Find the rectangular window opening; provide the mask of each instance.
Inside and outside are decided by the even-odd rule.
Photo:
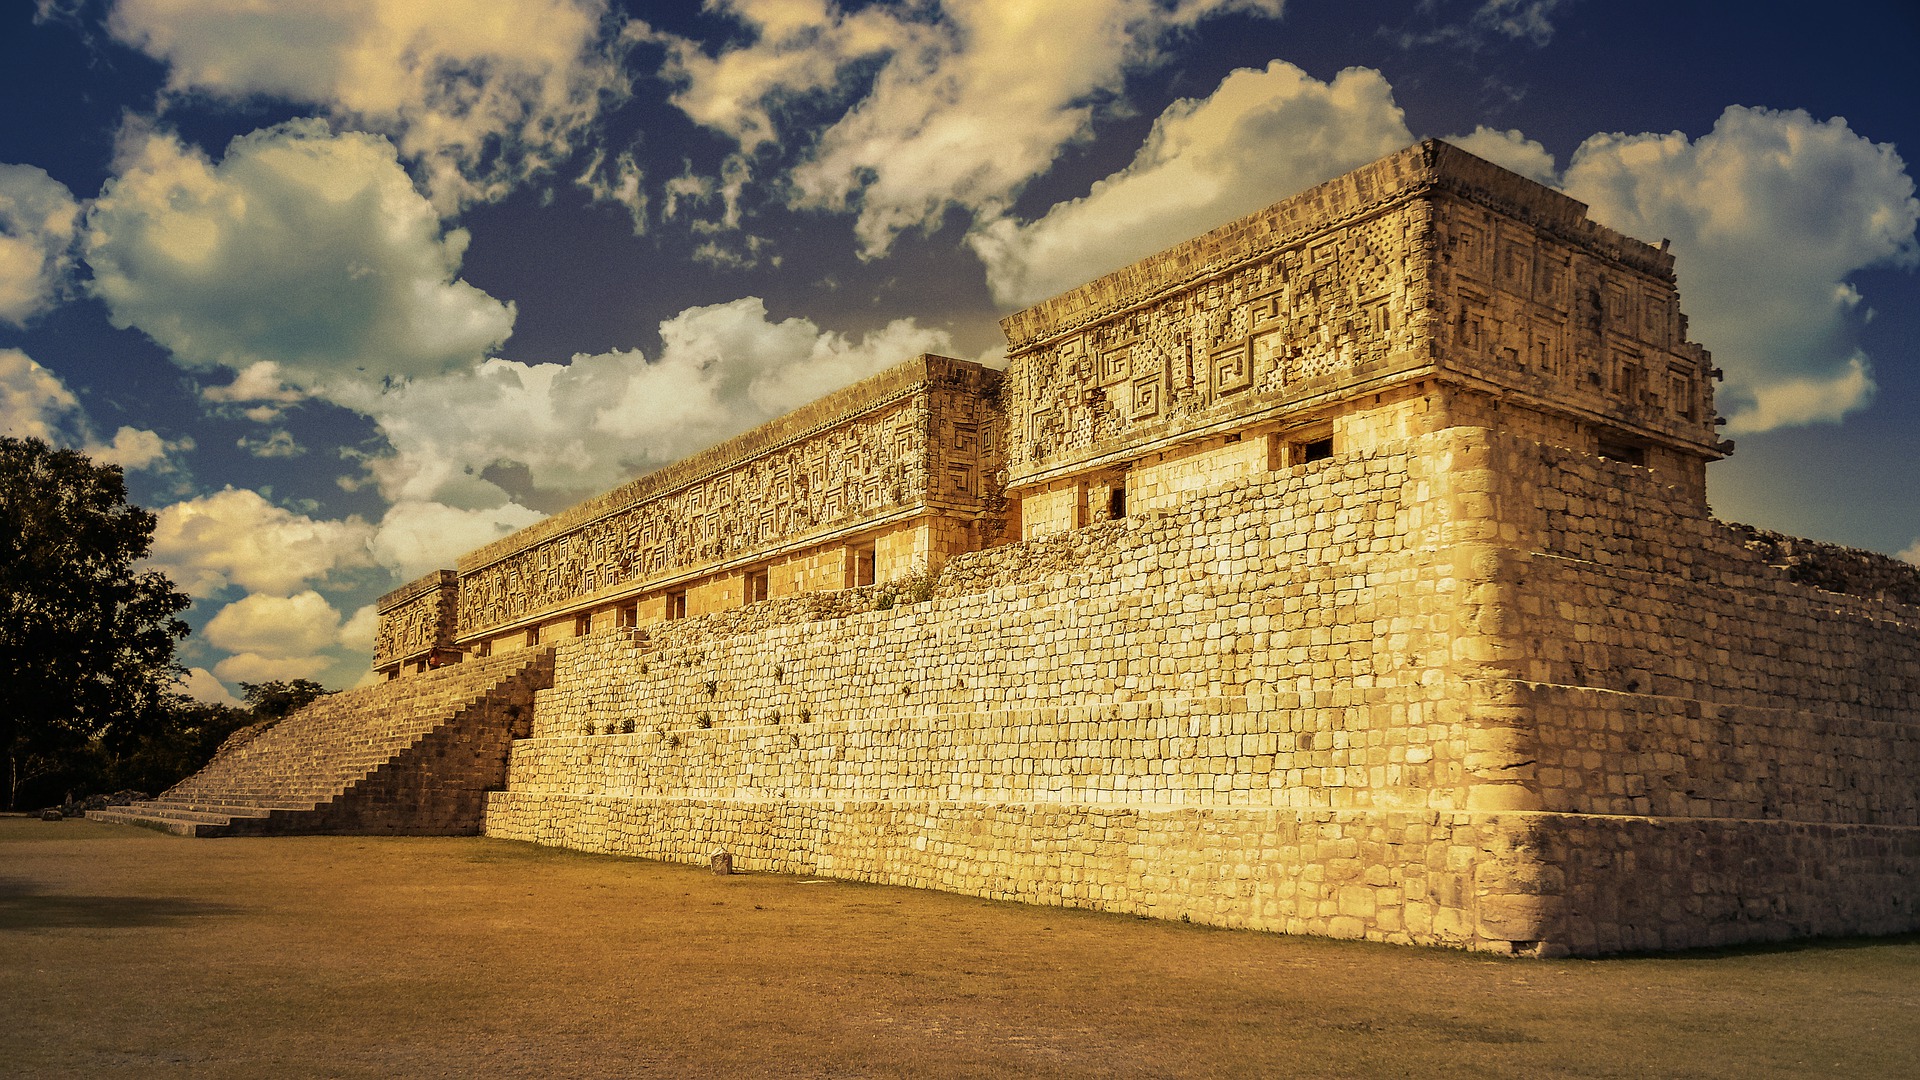
[[[1334,456],[1334,441],[1331,435],[1297,443],[1295,458],[1297,464],[1305,464],[1328,459]]]
[[[746,571],[743,591],[745,603],[753,603],[769,599],[770,572],[766,569]]]
[[[1598,452],[1601,457],[1635,466],[1645,467],[1647,463],[1647,453],[1645,447],[1602,437],[1598,445]]]
[[[1125,483],[1116,483],[1110,488],[1108,514],[1110,520],[1123,520],[1127,515],[1127,497]]]
[[[874,547],[856,548],[853,554],[853,585],[857,587],[875,584],[876,579],[877,553]]]
[[[619,607],[617,613],[617,625],[622,628],[632,628],[637,626],[638,620],[638,602],[624,604]]]
[[[687,597],[685,591],[677,591],[666,594],[666,619],[671,620],[683,619],[687,617]]]
[[[590,613],[581,613],[576,615],[574,622],[574,637],[586,636],[591,632],[592,622]]]
[[[538,645],[540,641],[540,630],[538,626],[532,626],[525,629],[525,645],[529,647]]]

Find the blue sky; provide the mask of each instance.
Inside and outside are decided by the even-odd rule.
[[[79,447],[125,467],[133,497],[159,515],[154,561],[194,595],[191,691],[217,700],[245,681],[303,677],[349,686],[367,670],[375,596],[483,542],[923,350],[997,361],[1001,315],[1424,137],[1440,136],[1583,199],[1600,221],[1674,249],[1691,329],[1727,372],[1719,403],[1739,450],[1709,473],[1718,516],[1920,560],[1920,289],[1913,172],[1920,20],[1908,4],[1658,3],[1617,0],[995,0],[866,4],[787,0],[623,4],[591,0],[347,0],[277,5],[245,0],[7,0],[0,21],[0,429]]]

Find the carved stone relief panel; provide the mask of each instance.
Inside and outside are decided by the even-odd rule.
[[[438,572],[382,599],[377,616],[374,666],[379,667],[452,644],[459,597],[458,582],[450,573]]]
[[[1684,341],[1675,288],[1608,257],[1478,207],[1456,207],[1442,218],[1444,259],[1442,342],[1456,361],[1569,404],[1702,440],[1712,437],[1704,384],[1704,354]]]
[[[731,557],[828,525],[852,523],[928,497],[930,480],[925,397],[835,427],[664,496],[628,507],[473,571],[465,576],[460,631],[468,634],[608,588]],[[942,471],[939,483],[978,491],[970,466],[980,454],[956,449],[964,457],[964,485],[956,484],[953,470]],[[966,437],[977,444],[979,420],[970,415],[972,433]]]
[[[1408,347],[1410,209],[1403,208],[1332,229],[1040,344],[1014,359],[1021,374],[1009,409],[1023,437],[1008,462],[1015,476],[1110,446],[1149,440],[1219,414],[1255,409],[1310,380],[1341,376]]]

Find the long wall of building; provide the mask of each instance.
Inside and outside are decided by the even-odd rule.
[[[1911,926],[1920,853],[1912,657],[1920,650],[1920,613],[1793,583],[1703,516],[1685,562],[1635,562],[1633,593],[1668,593],[1666,618],[1726,629],[1709,635],[1718,664],[1753,673],[1749,690],[1705,680],[1625,689],[1660,645],[1649,629],[1598,633],[1614,654],[1575,671],[1525,649],[1531,613],[1612,603],[1608,588],[1513,569],[1568,560],[1529,537],[1504,543],[1481,498],[1527,448],[1482,429],[1453,429],[1232,484],[1161,513],[955,559],[939,596],[878,611],[851,598],[846,613],[767,609],[758,625],[701,623],[569,642],[487,820],[490,835],[691,862],[723,847],[739,864],[1284,931],[1538,952],[1656,948]],[[1871,721],[1835,708],[1832,677],[1796,678],[1767,657],[1808,644],[1800,622],[1826,628],[1800,664],[1840,670],[1869,651],[1908,659],[1908,667],[1872,677],[1907,708]],[[1673,494],[1645,469],[1567,452],[1551,467],[1645,503],[1644,520],[1656,523]],[[1539,518],[1564,518],[1556,494],[1528,495]]]
[[[1733,448],[1717,436],[1709,355],[1687,338],[1669,254],[1590,223],[1581,204],[1444,145],[1426,142],[1008,318],[1007,374],[925,357],[486,548],[382,601],[382,665],[392,673],[558,638],[554,675],[486,813],[490,835],[683,861],[727,849],[738,864],[1241,926],[1534,954],[1599,952],[1920,928],[1920,575],[1892,560],[1761,537],[1708,516],[1704,466]]]

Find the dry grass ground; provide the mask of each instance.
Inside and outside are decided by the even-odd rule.
[[[49,1077],[548,1076],[1524,1076],[1637,1077],[1912,1076],[1920,1059],[1920,937],[1839,942],[1672,957],[1540,962],[1226,931],[889,888],[751,874],[719,879],[700,869],[574,854],[482,839],[291,838],[194,841],[92,823],[0,818],[0,1074]]]

